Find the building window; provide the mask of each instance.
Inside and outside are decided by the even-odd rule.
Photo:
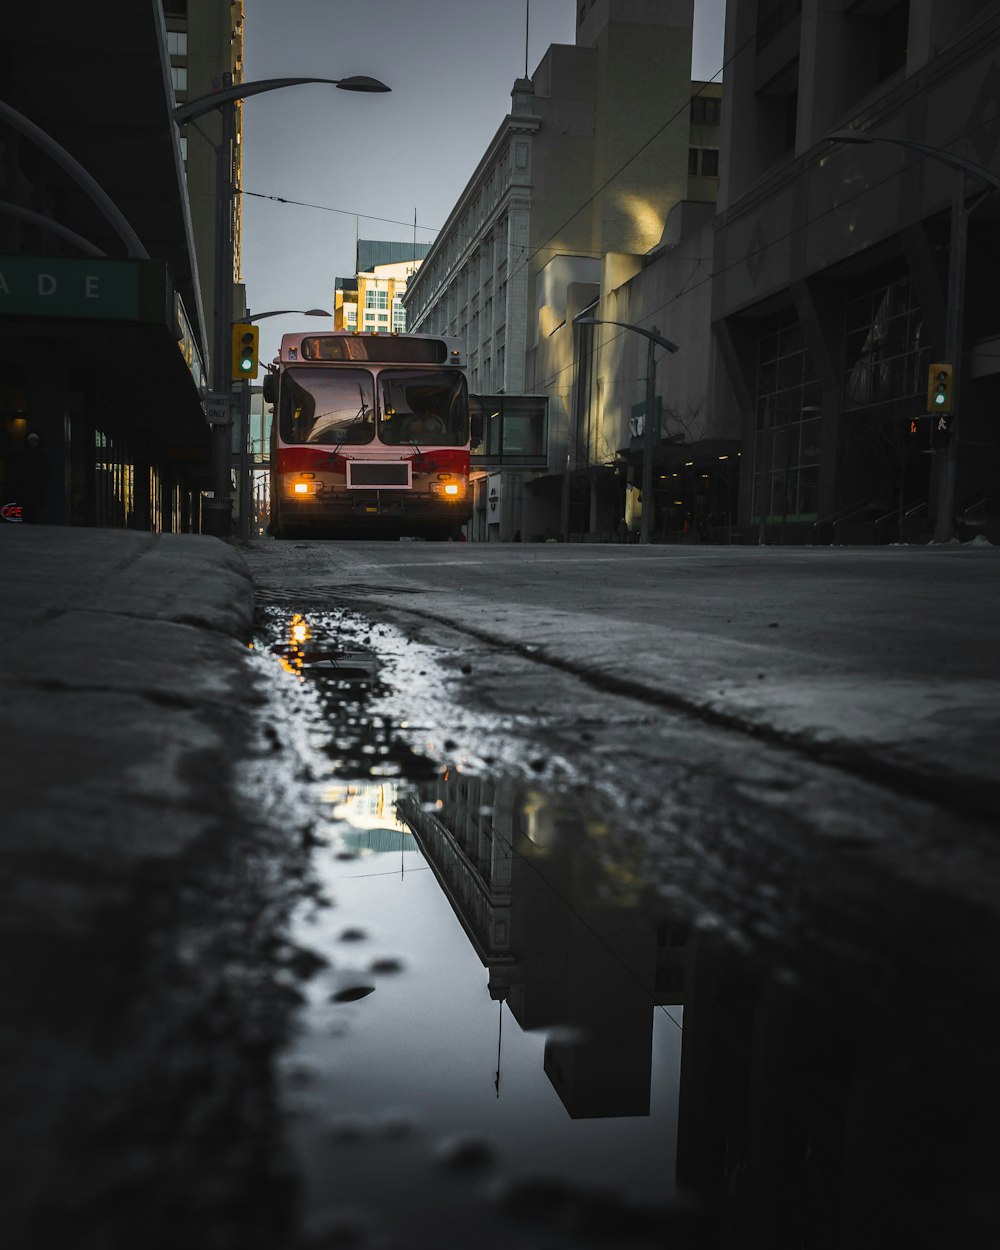
[[[707,148],[701,150],[701,173],[703,177],[717,178],[719,166],[719,150]]]
[[[855,280],[848,289],[844,340],[846,365],[844,399],[844,411],[863,410],[873,413],[880,409],[895,412],[900,404],[902,415],[919,412],[926,387],[926,369],[930,356],[923,311],[917,302],[909,277],[886,271],[878,271]]]
[[[186,66],[179,66],[171,65],[171,78],[173,86],[175,92],[186,92],[188,71]]]
[[[171,56],[186,56],[188,51],[188,36],[186,31],[167,31],[167,43],[168,51]]]
[[[370,288],[366,290],[365,301],[365,305],[366,309],[388,309],[388,293],[384,290],[374,290]]]
[[[927,500],[927,458],[915,453],[911,436],[911,420],[925,413],[927,368],[939,347],[928,339],[926,320],[903,262],[896,262],[851,279],[846,290],[844,333],[844,370],[841,414],[838,429],[838,471],[840,502],[849,504],[859,500],[878,507],[883,515],[891,509],[901,512],[911,503]]]
[[[691,105],[690,120],[693,125],[711,125],[716,126],[720,124],[721,99],[702,95],[697,95],[691,98]]]
[[[163,10],[166,17],[178,17],[182,18],[187,17],[188,9],[188,5],[187,0],[163,0]]]
[[[753,507],[754,522],[809,522],[817,520],[821,431],[820,388],[795,310],[787,309],[760,322],[757,356]]]
[[[718,178],[719,156],[719,149],[707,149],[689,148],[688,175],[710,178]]]
[[[377,321],[380,323],[388,323],[389,318],[387,313],[377,313]]]
[[[345,311],[345,323],[352,326],[357,326],[357,312],[356,308],[347,308]]]

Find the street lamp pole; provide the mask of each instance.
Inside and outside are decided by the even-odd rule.
[[[237,457],[238,487],[238,529],[240,538],[245,540],[250,538],[251,486],[252,475],[249,457],[249,444],[251,397],[252,392],[250,380],[246,379],[241,382],[239,449]],[[249,310],[238,324],[253,323],[275,316],[294,315],[329,317],[330,313],[324,309],[314,308],[307,310],[282,309],[250,314]]]
[[[217,109],[221,111],[222,130],[220,143],[216,151],[216,235],[213,332],[210,375],[213,393],[230,395],[232,389],[229,365],[229,337],[233,320],[234,253],[233,216],[235,141],[235,107],[238,100],[286,87],[312,83],[334,84],[338,89],[357,92],[388,92],[392,89],[375,79],[365,76],[354,76],[338,80],[315,78],[282,78],[230,84],[210,94],[176,106],[173,113],[175,123],[180,126]],[[231,530],[231,438],[229,425],[220,423],[213,427],[212,459],[213,465],[213,499],[209,507],[209,532],[219,537],[227,537]]]
[[[958,433],[962,376],[963,323],[969,211],[966,204],[967,178],[970,174],[982,180],[992,189],[1000,189],[1000,177],[989,169],[954,153],[914,140],[874,135],[852,130],[836,131],[826,137],[829,142],[866,145],[885,143],[913,150],[939,161],[956,171],[950,214],[950,240],[945,335],[945,359],[953,366],[953,421],[950,439],[939,464],[937,482],[936,518],[934,538],[936,542],[949,542],[954,536],[954,519],[958,455]]]
[[[645,410],[643,429],[643,450],[641,494],[640,544],[649,544],[650,537],[653,491],[652,485],[655,442],[654,422],[655,386],[655,347],[659,345],[672,353],[678,350],[677,346],[659,334],[655,326],[648,330],[635,324],[582,316],[574,319],[577,325],[612,325],[633,331],[648,339],[646,377]]]

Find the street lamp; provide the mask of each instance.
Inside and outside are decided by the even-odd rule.
[[[971,175],[982,180],[992,189],[1000,189],[1000,177],[989,169],[954,153],[919,141],[869,134],[854,129],[832,132],[825,138],[832,143],[867,145],[885,143],[913,150],[941,162],[957,172],[952,194],[945,341],[945,359],[953,365],[952,405],[953,415],[952,434],[938,470],[935,541],[948,543],[954,536],[955,493],[957,472],[957,433],[962,363],[963,315],[969,209],[966,205],[966,176]]]
[[[382,93],[392,90],[382,82],[366,76],[354,76],[336,80],[317,78],[282,78],[230,84],[208,95],[176,105],[172,114],[178,127],[219,108],[222,115],[222,136],[216,151],[216,227],[213,348],[211,355],[212,390],[218,395],[230,395],[231,387],[227,363],[229,359],[228,345],[233,319],[233,227],[232,200],[234,189],[235,105],[237,100],[286,87],[314,83],[327,83],[347,92]],[[230,462],[228,425],[218,424],[213,427],[213,494],[210,531],[220,537],[228,536],[231,527],[229,490]]]
[[[252,315],[248,313],[239,321],[251,323],[271,317],[281,315],[298,315],[319,316],[328,317],[333,315],[324,309],[315,308],[308,310],[274,310]]]
[[[251,385],[248,378],[241,383],[239,450],[236,457],[237,463],[239,508],[238,513],[238,526],[240,539],[250,538],[250,492],[251,472],[248,449],[249,444]],[[324,309],[313,308],[308,310],[281,309],[252,314],[248,312],[234,324],[252,323],[275,316],[292,315],[330,317],[331,313]]]
[[[649,543],[652,506],[653,452],[654,448],[653,413],[655,398],[655,347],[659,345],[674,354],[679,347],[661,336],[655,326],[649,330],[634,324],[583,316],[579,316],[573,320],[576,325],[612,325],[636,332],[648,340],[647,357],[645,412],[643,430],[643,455],[641,489],[642,504],[640,526],[640,544]]]

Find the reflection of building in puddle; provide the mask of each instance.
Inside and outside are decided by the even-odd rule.
[[[967,1063],[943,1062],[939,1036],[901,1030],[860,1006],[840,965],[810,962],[811,977],[781,978],[712,928],[692,931],[661,909],[643,911],[637,878],[613,833],[559,797],[452,773],[421,799],[404,794],[397,804],[489,974],[490,994],[507,1005],[522,1028],[548,1030],[544,1070],[572,1118],[641,1115],[649,1112],[653,1008],[684,1003],[676,1156],[678,1181],[727,1227],[716,1243],[750,1247],[986,1245],[995,1226],[995,1127],[1000,1095],[991,1055],[986,1066],[955,1041]],[[886,951],[872,950],[872,970],[893,966],[899,940],[891,912],[885,923]]]
[[[649,1110],[654,1005],[682,1002],[685,930],[656,921],[638,905],[640,890],[625,856],[611,853],[608,828],[568,802],[512,783],[451,774],[431,789],[432,804],[405,795],[398,802],[399,813],[412,829],[477,954],[488,969],[491,997],[505,1001],[521,1028],[553,1031],[545,1049],[545,1072],[572,1118],[647,1115]]]

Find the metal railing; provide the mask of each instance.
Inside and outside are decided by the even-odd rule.
[[[812,525],[813,537],[812,545],[819,545],[819,536],[820,526],[831,525],[831,545],[835,545],[839,526],[845,521],[850,520],[867,512],[871,506],[870,502],[860,504],[856,503],[848,505],[834,513],[819,519]]]

